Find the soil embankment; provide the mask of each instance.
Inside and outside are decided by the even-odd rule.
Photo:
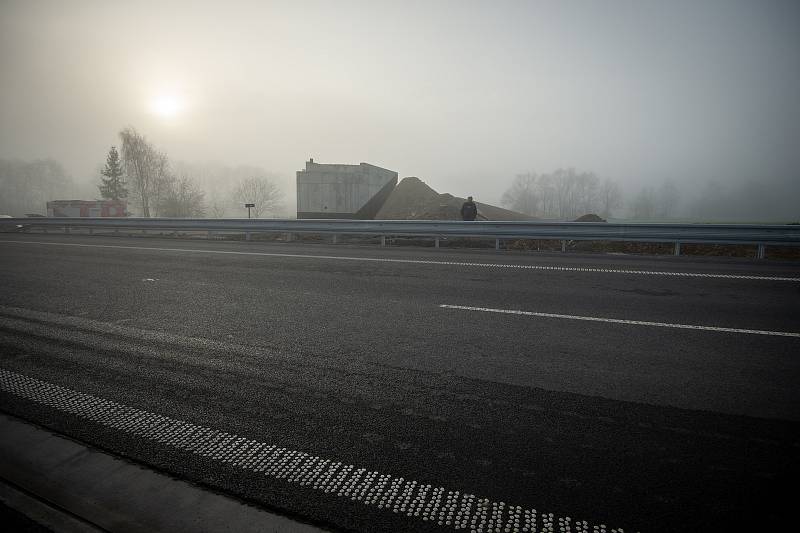
[[[375,218],[379,220],[461,220],[460,208],[465,200],[447,193],[441,194],[416,177],[407,177],[402,180],[390,195],[378,213]],[[527,215],[476,201],[478,208],[478,220],[533,220],[536,218]]]

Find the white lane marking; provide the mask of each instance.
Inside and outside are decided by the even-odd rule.
[[[683,329],[700,330],[720,332],[750,334],[774,336],[796,337],[800,338],[800,333],[776,331],[733,328],[656,322],[583,316],[571,315],[503,309],[476,307],[445,304],[440,304],[440,308],[518,315],[562,319],[636,325]]]
[[[800,277],[767,276],[728,274],[634,270],[582,267],[576,267],[498,263],[490,263],[383,258],[279,253],[176,248],[68,243],[34,241],[0,240],[4,243],[47,245],[115,249],[124,249],[154,251],[219,254],[254,256],[295,258],[394,263],[457,266],[467,266],[489,268],[499,268],[546,271],[582,272],[661,276],[703,278],[715,278],[739,280],[756,280],[800,282]]]
[[[555,515],[491,500],[402,477],[385,474],[252,439],[131,407],[110,400],[80,392],[0,368],[0,390],[100,424],[108,428],[118,430],[241,469],[383,509],[458,530],[465,529],[475,532],[491,533],[529,531],[545,531],[566,533],[575,528],[585,531],[607,531],[606,526],[601,524],[592,528],[588,522]],[[612,533],[623,533],[623,529],[607,529]]]

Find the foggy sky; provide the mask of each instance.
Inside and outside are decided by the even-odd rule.
[[[758,179],[784,202],[800,199],[800,2],[719,0],[496,2],[204,2],[0,1],[0,157],[33,158],[53,156],[77,179],[93,179],[119,129],[132,125],[175,160],[261,166],[291,182],[309,156],[320,162],[357,163],[363,161],[390,168],[402,176],[418,176],[440,191],[496,203],[516,173],[571,167],[619,180],[628,189],[670,178],[685,184]],[[185,99],[185,110],[171,120],[154,115],[149,108],[152,99],[167,92]]]

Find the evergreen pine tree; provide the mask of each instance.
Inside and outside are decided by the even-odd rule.
[[[114,200],[118,200],[122,198],[126,198],[128,194],[123,176],[123,172],[118,152],[116,147],[112,146],[107,157],[107,162],[105,168],[100,172],[103,176],[99,188],[102,197]]]

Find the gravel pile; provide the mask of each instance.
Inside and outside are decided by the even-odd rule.
[[[574,220],[574,222],[608,222],[596,214],[590,213],[591,214],[586,214]]]
[[[375,218],[379,220],[461,220],[460,210],[465,199],[457,197],[447,193],[441,194],[416,177],[407,177],[400,181]],[[476,202],[478,207],[478,220],[531,220],[535,218],[526,215],[487,204]]]

